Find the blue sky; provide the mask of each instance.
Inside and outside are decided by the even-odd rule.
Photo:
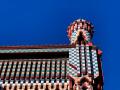
[[[119,85],[120,77],[120,61],[119,54],[120,50],[119,46],[120,42],[119,37],[120,30],[119,28],[120,12],[119,8],[120,8],[119,4],[120,2],[115,0],[0,0],[0,44],[1,46],[6,45],[35,45],[56,44],[69,44],[69,39],[68,41],[66,30],[68,25],[75,20],[79,18],[83,18],[88,20],[92,22],[95,28],[95,31],[93,39],[94,44],[101,48],[103,51],[103,57],[102,64],[103,62],[104,82],[104,90],[120,90]]]

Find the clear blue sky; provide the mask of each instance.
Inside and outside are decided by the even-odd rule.
[[[69,39],[68,41],[66,30],[68,25],[75,20],[79,18],[83,18],[91,21],[94,25],[95,29],[94,38],[93,37],[94,44],[101,48],[103,51],[103,59],[104,81],[105,85],[104,86],[104,90],[120,90],[119,86],[120,78],[120,64],[120,59],[119,55],[120,51],[119,44],[120,46],[120,27],[120,9],[119,11],[120,6],[120,2],[115,0],[0,0],[0,45],[33,45],[54,44],[69,44]]]

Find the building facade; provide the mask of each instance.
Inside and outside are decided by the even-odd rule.
[[[0,49],[0,90],[103,90],[103,78],[101,64],[101,57],[102,51],[95,46],[92,42],[91,40],[93,36],[93,27],[91,23],[87,21],[82,19],[78,19],[72,23],[68,27],[67,31],[70,42],[70,44],[68,45],[57,45],[37,46],[1,46]]]

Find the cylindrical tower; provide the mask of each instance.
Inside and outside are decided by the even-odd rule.
[[[82,43],[86,44],[90,42],[91,42],[91,41],[93,34],[93,26],[90,22],[83,19],[79,19],[75,21],[71,24],[70,23],[70,27],[69,25],[67,31],[68,32],[68,36],[70,40],[71,44],[82,44]]]
[[[90,22],[83,19],[78,19],[68,26],[67,33],[68,31],[68,36],[70,40],[70,43],[76,47],[70,48],[69,53],[69,58],[67,72],[68,72],[68,76],[70,84],[70,89],[73,90],[102,90],[103,82],[101,66],[101,56],[102,52],[94,45],[93,44],[91,40],[93,36],[93,26]]]

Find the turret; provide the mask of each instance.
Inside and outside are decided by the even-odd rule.
[[[83,19],[79,19],[75,21],[69,25],[67,30],[69,39],[70,39],[71,44],[79,44],[83,43],[86,44],[90,42],[91,42],[91,41],[93,34],[93,26],[90,22]]]

